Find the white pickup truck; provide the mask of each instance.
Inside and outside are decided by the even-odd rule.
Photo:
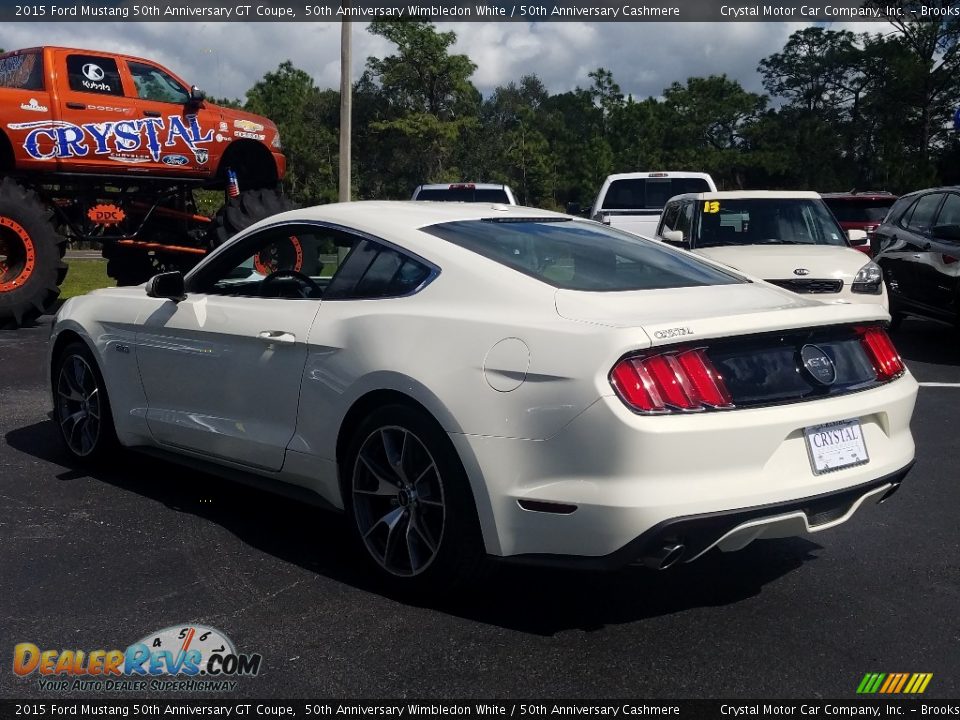
[[[607,177],[590,211],[590,218],[634,234],[650,237],[655,236],[659,219],[668,200],[675,196],[687,193],[716,192],[716,185],[709,174],[696,172],[667,171],[612,174]]]

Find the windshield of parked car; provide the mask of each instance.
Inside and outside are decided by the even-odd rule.
[[[749,198],[735,199],[703,200],[694,229],[692,247],[707,247],[737,245],[779,245],[786,244],[847,246],[846,236],[821,200],[810,198]]]
[[[859,223],[874,223],[878,224],[882,222],[890,208],[895,202],[896,198],[892,196],[888,199],[884,198],[865,200],[850,198],[824,198],[824,201],[840,222]]]
[[[706,264],[693,256],[654,242],[597,223],[569,220],[507,218],[503,219],[458,221],[424,227],[423,231],[462,247],[558,288],[591,291],[624,291],[732,284],[746,281],[741,277]]]
[[[455,187],[453,188],[427,188],[421,189],[417,196],[416,200],[431,201],[464,202],[485,202],[511,204],[509,198],[505,190],[501,188],[485,189],[479,189],[468,187]]]
[[[640,178],[615,180],[611,182],[604,197],[601,210],[662,209],[669,199],[680,194],[706,192],[712,190],[704,178]]]

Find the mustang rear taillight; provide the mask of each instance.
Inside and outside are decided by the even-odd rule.
[[[866,328],[858,328],[861,342],[872,364],[878,380],[885,381],[898,377],[905,371],[904,363],[885,330],[879,327],[868,327]]]
[[[611,372],[610,377],[611,384],[621,399],[633,410],[644,413],[660,413],[681,411],[698,411],[733,407],[730,395],[721,376],[707,356],[704,347],[688,350],[625,358],[618,362]]]

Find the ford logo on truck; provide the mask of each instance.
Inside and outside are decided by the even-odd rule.
[[[162,158],[162,162],[167,165],[174,166],[180,166],[187,165],[189,162],[188,158],[182,155],[169,155]]]

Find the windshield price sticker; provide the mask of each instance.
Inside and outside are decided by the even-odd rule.
[[[865,464],[869,461],[860,420],[847,420],[804,428],[804,432],[813,472],[818,475],[849,467]]]

